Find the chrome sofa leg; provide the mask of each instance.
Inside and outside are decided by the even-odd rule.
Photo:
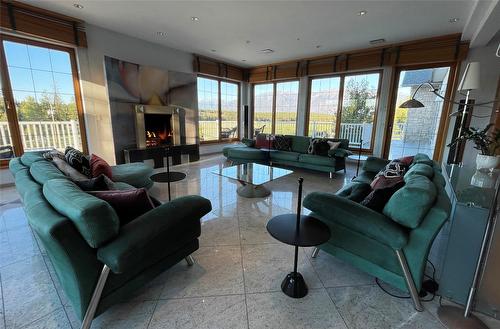
[[[109,274],[110,268],[106,265],[104,265],[98,280],[90,301],[85,314],[81,327],[81,329],[89,329],[94,318],[96,310],[100,300],[101,295]]]
[[[345,166],[344,168],[343,171],[344,169],[344,174],[348,173],[347,172]]]
[[[424,311],[424,309],[419,298],[419,295],[412,277],[407,263],[406,258],[402,250],[396,250],[396,254],[404,275],[405,280],[413,302],[416,310],[420,312]]]
[[[318,256],[320,249],[316,247],[313,249],[312,255],[311,253],[311,258],[316,258]]]
[[[194,264],[194,260],[192,256],[190,255],[186,257],[185,258],[186,261],[188,266],[193,266]]]
[[[329,172],[329,178],[332,179],[333,179],[333,172]]]

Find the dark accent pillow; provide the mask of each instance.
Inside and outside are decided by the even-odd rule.
[[[66,162],[78,171],[87,177],[91,177],[91,172],[90,163],[87,157],[80,151],[70,146],[68,146],[65,151],[65,156]]]
[[[355,184],[353,185],[349,195],[347,197],[348,199],[353,201],[356,202],[360,202],[366,198],[372,191],[370,184],[365,183],[361,183],[359,184]]]
[[[263,148],[267,148],[272,147],[272,140],[271,143],[268,139],[268,135],[264,134],[258,134],[256,137],[256,139],[255,148],[259,148],[257,149]]]
[[[145,188],[138,188],[140,189],[128,190],[119,190],[97,191],[93,191],[89,193],[109,203],[113,208],[119,217],[121,226],[126,224],[147,212],[155,208],[155,207]]]
[[[255,140],[246,138],[244,138],[240,141],[248,147],[254,147],[255,145]]]
[[[290,152],[291,150],[291,139],[286,137],[283,135],[275,135],[274,142],[273,144],[275,149],[278,150],[282,151],[286,151]]]
[[[91,175],[92,177],[96,177],[101,175],[101,174],[105,175],[111,179],[112,179],[112,169],[111,167],[105,160],[98,156],[94,154],[92,154],[90,161]]]
[[[98,176],[90,179],[85,180],[75,181],[74,183],[84,191],[103,191],[112,190],[113,182],[105,175],[102,174]]]
[[[405,157],[404,157],[397,159],[400,163],[407,167],[409,167],[412,163],[414,159],[414,156],[407,156]]]
[[[395,192],[405,185],[404,181],[402,180],[394,185],[388,187],[375,189],[359,203],[381,214],[386,204]]]

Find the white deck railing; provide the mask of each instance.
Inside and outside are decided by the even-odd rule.
[[[22,141],[25,151],[32,150],[38,150],[51,148],[64,149],[66,146],[71,145],[77,147],[81,146],[81,140],[78,122],[74,120],[70,121],[60,121],[56,122],[50,121],[19,121],[19,127]],[[10,130],[7,122],[0,122],[0,146],[5,146],[12,145]]]

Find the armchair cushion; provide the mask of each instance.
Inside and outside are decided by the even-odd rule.
[[[346,198],[329,193],[319,192],[313,192],[306,196],[304,200],[304,206],[320,216],[327,221],[332,221],[349,229],[367,236],[396,250],[404,247],[408,241],[408,230],[385,216]]]
[[[366,172],[371,172],[376,174],[377,173],[385,167],[390,161],[388,160],[383,159],[375,157],[368,157],[366,161],[364,163],[362,169]]]
[[[385,215],[391,218],[396,222],[406,227],[413,229],[419,226],[421,222],[429,210],[433,206],[437,193],[435,185],[426,177],[421,175],[412,175],[405,179],[406,184],[393,195],[384,207],[383,212]]]
[[[90,246],[94,248],[98,248],[113,238],[118,234],[120,224],[118,216],[111,206],[105,201],[97,198],[83,191],[72,182],[66,179],[53,179],[46,182],[43,187],[43,193],[48,202],[60,213],[69,218],[75,225],[80,233]]]
[[[182,246],[200,235],[200,218],[212,210],[210,201],[199,196],[185,196],[164,204],[144,214],[122,227],[121,231],[118,237],[98,250],[97,255],[98,259],[108,266],[115,273],[121,273],[141,267],[146,267],[173,253]]]
[[[124,182],[138,188],[142,187],[149,188],[153,185],[153,181],[149,177],[152,175],[153,169],[152,167],[142,162],[137,162],[135,163],[129,163],[112,166],[112,173],[113,181],[118,182]]]
[[[406,172],[405,177],[405,179],[410,177],[411,176],[416,174],[418,175],[422,175],[430,179],[432,179],[434,175],[434,171],[433,167],[430,166],[423,163],[418,163],[414,165]]]

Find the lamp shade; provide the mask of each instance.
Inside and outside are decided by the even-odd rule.
[[[458,87],[458,90],[462,91],[466,90],[470,90],[479,89],[480,87],[480,66],[479,62],[469,62],[466,67],[460,83]]]
[[[426,106],[421,102],[413,98],[410,99],[402,103],[399,107],[402,108],[422,108]]]

